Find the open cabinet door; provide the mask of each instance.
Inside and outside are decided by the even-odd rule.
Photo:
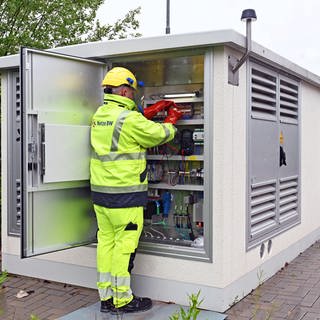
[[[105,64],[98,62],[60,54],[26,48],[22,48],[20,74],[22,95],[21,144],[21,178],[22,182],[21,195],[21,257],[24,258],[95,242],[97,229],[95,216],[90,198],[89,177],[90,142],[90,126],[91,116],[103,100],[101,84],[105,69]]]

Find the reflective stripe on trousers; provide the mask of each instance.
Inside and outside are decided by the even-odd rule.
[[[100,300],[106,300],[113,295],[113,301],[116,307],[120,307],[130,302],[133,297],[130,285],[130,274],[128,270],[131,256],[137,248],[143,225],[143,207],[121,208],[105,208],[94,204],[98,225],[97,267],[98,275],[97,287],[99,288]]]
[[[100,272],[102,273],[98,273],[97,285],[99,293],[100,299],[102,301],[107,300],[113,296],[113,294],[111,288],[112,283],[111,280],[111,273],[109,272]]]

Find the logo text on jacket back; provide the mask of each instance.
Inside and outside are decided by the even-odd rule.
[[[113,121],[93,121],[92,123],[92,127],[99,126],[111,126],[113,125]]]

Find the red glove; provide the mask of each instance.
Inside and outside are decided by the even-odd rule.
[[[176,106],[174,102],[169,100],[161,100],[152,105],[148,107],[143,110],[143,113],[146,118],[150,120],[151,119],[159,112],[167,109],[171,106]]]
[[[164,123],[169,123],[176,124],[176,123],[182,116],[182,112],[180,111],[176,108],[170,108],[168,112],[168,116],[165,118]]]

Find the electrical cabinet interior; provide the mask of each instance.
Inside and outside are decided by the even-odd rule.
[[[114,65],[124,66],[136,73],[138,80],[144,81],[144,87],[139,89],[141,106],[145,108],[163,99],[174,101],[183,114],[182,118],[176,124],[177,132],[174,140],[168,143],[147,150],[147,166],[149,187],[148,192],[148,202],[144,212],[144,229],[141,237],[142,249],[157,246],[157,253],[161,252],[165,254],[169,248],[175,248],[177,254],[181,250],[187,250],[196,252],[204,251],[206,232],[204,214],[204,204],[205,200],[204,183],[206,169],[205,164],[205,151],[206,138],[204,125],[205,119],[204,96],[204,74],[205,54],[176,56],[165,56],[167,57],[128,62],[114,62]],[[152,120],[162,122],[166,116],[167,110],[157,114]]]

